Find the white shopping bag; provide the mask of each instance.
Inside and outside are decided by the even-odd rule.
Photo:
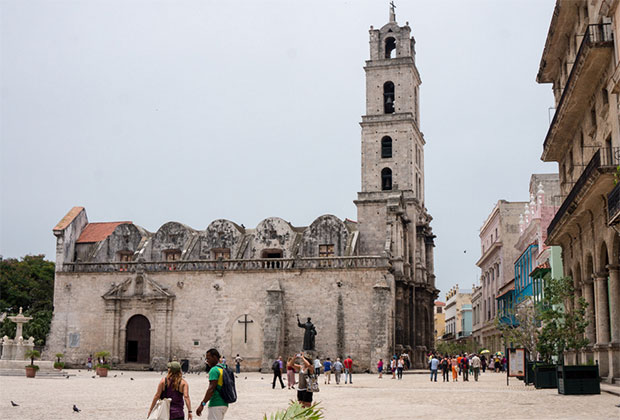
[[[171,398],[165,398],[163,399],[159,399],[156,404],[152,411],[147,420],[170,420],[170,410]]]

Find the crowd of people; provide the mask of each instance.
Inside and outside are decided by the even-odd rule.
[[[469,381],[469,375],[473,376],[475,381],[477,381],[481,372],[484,373],[488,369],[497,372],[505,372],[507,368],[507,358],[500,352],[487,358],[485,354],[465,353],[453,355],[441,355],[434,353],[429,353],[428,363],[430,371],[430,380],[436,382],[438,373],[441,369],[443,382],[449,382],[451,376],[453,381],[458,381],[459,377],[465,382]]]
[[[314,392],[318,386],[318,377],[323,374],[323,384],[330,386],[333,374],[335,383],[340,384],[344,374],[344,384],[352,384],[353,361],[349,355],[342,361],[338,357],[334,362],[329,356],[323,360],[317,356],[313,361],[302,352],[288,357],[285,364],[281,355],[274,361],[271,368],[273,372],[272,388],[275,388],[277,381],[284,390],[283,374],[286,374],[287,387],[297,391],[297,400],[304,407],[311,406]],[[430,380],[436,382],[439,370],[444,382],[461,380],[468,383],[470,375],[478,382],[479,375],[488,369],[497,372],[505,372],[507,363],[506,357],[499,352],[488,357],[484,354],[465,353],[453,355],[432,353],[428,354],[428,366],[430,370]],[[171,399],[170,412],[170,419],[183,419],[184,404],[188,410],[188,419],[192,418],[191,402],[189,398],[189,386],[182,376],[181,366],[176,360],[168,364],[168,373],[159,383],[149,411],[149,415],[159,399],[166,397]],[[201,403],[195,412],[199,417],[202,413],[203,409],[207,405],[210,419],[219,420],[224,418],[228,405],[222,397],[223,373],[227,369],[226,359],[215,349],[210,349],[206,354],[207,371],[209,372],[209,386]],[[376,364],[379,379],[383,378],[383,372],[389,369],[393,379],[402,380],[404,370],[411,369],[411,362],[407,353],[392,355],[387,366],[381,357]],[[234,360],[236,374],[240,373],[240,369],[243,359],[238,353]]]

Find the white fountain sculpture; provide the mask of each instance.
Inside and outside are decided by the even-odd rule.
[[[8,318],[17,324],[15,339],[9,339],[7,335],[2,338],[2,355],[1,360],[18,360],[22,361],[27,359],[25,355],[28,350],[32,350],[34,347],[34,338],[30,337],[27,341],[23,339],[23,325],[30,321],[32,317],[25,316],[21,307],[20,306],[19,314],[15,316],[9,316]]]

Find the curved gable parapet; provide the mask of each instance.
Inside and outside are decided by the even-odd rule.
[[[165,259],[163,253],[170,251],[180,251],[182,254],[186,252],[192,239],[196,235],[196,231],[185,225],[177,222],[167,222],[159,228],[157,232],[153,236],[151,243],[151,260],[156,261]]]
[[[199,233],[199,242],[192,254],[192,258],[207,259],[217,259],[218,257],[225,258],[236,258],[244,236],[244,229],[233,222],[225,219],[219,219],[210,223],[208,227],[203,231]]]
[[[289,258],[293,257],[293,247],[295,240],[297,234],[291,224],[281,218],[275,217],[271,217],[263,220],[257,225],[252,241],[252,246],[250,252],[250,258],[262,258],[264,251],[273,250],[282,250],[282,258]]]
[[[326,248],[334,251],[332,256],[342,256],[346,255],[346,250],[350,233],[345,223],[336,216],[330,214],[321,216],[314,220],[312,224],[304,230],[302,237],[301,253],[303,257],[319,257],[319,246],[333,246],[333,248]]]
[[[124,223],[117,226],[111,234],[106,239],[98,249],[93,260],[100,262],[109,262],[120,261],[122,255],[126,256],[124,260],[134,261],[134,256],[142,247],[150,235],[148,231],[132,223]]]

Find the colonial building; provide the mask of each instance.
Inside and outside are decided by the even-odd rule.
[[[433,310],[437,294],[433,264],[434,237],[430,225],[431,218],[424,206],[424,138],[419,128],[419,77],[415,60],[415,42],[408,24],[399,27],[392,8],[389,22],[379,29],[370,28],[370,59],[366,63],[366,114],[362,118],[362,185],[355,202],[358,212],[357,222],[326,215],[318,217],[310,226],[294,226],[279,217],[267,218],[251,229],[227,220],[215,220],[200,230],[175,222],[166,223],[153,233],[131,222],[89,223],[84,207],[74,207],[53,230],[57,243],[54,312],[47,353],[63,352],[69,364],[83,364],[89,355],[100,350],[110,350],[114,363],[137,363],[161,369],[170,358],[187,359],[191,367],[201,367],[205,349],[216,346],[227,357],[240,353],[250,368],[267,368],[276,356],[293,354],[301,350],[304,330],[298,327],[296,313],[304,320],[310,316],[317,331],[315,352],[326,357],[352,356],[358,369],[372,369],[378,359],[407,352],[416,367],[426,367],[425,354],[434,343]]]
[[[435,341],[442,339],[442,338],[445,333],[446,328],[445,327],[445,303],[440,301],[435,301],[434,316],[435,338]]]
[[[445,341],[461,341],[469,339],[472,335],[472,308],[471,301],[472,291],[459,289],[458,283],[446,293],[445,316],[445,335],[441,338]]]
[[[547,229],[561,203],[558,174],[532,174],[530,181],[529,189],[530,195],[530,202],[524,206],[524,210],[520,217],[519,224],[520,235],[515,246],[520,255],[514,263],[514,301],[517,305],[529,296],[533,297],[535,301],[539,301],[542,296],[543,288],[543,277],[547,274],[551,275],[551,267],[556,268],[556,272],[561,273],[562,266],[559,246],[550,247],[546,245]]]
[[[538,83],[551,83],[555,99],[555,114],[544,140],[542,161],[558,163],[561,193],[563,201],[547,230],[546,245],[561,246],[565,275],[573,278],[576,289],[576,298],[583,296],[588,303],[587,316],[589,323],[586,334],[590,344],[584,352],[569,353],[569,360],[583,362],[596,359],[600,366],[600,375],[610,382],[620,380],[620,237],[612,225],[618,220],[618,189],[614,190],[614,173],[620,162],[620,117],[618,96],[620,92],[620,7],[618,0],[557,0],[537,75]]]
[[[503,350],[503,344],[500,331],[495,327],[495,318],[497,314],[497,297],[502,286],[514,279],[513,273],[514,263],[520,253],[516,250],[515,245],[519,238],[519,217],[527,202],[508,202],[504,200],[499,200],[489,216],[480,229],[481,251],[482,255],[476,264],[481,270],[480,288],[473,291],[473,303],[476,309],[476,321],[473,332],[474,338],[481,346],[494,352]]]
[[[557,246],[547,246],[545,242],[547,235],[547,229],[557,210],[561,201],[559,193],[559,179],[558,174],[533,174],[530,179],[529,188],[530,202],[525,205],[519,219],[519,231],[520,235],[515,245],[516,251],[521,253],[514,262],[513,279],[501,287],[497,296],[498,314],[497,318],[499,322],[511,326],[516,326],[519,322],[514,315],[519,305],[536,303],[540,302],[543,296],[544,282],[546,278],[562,276],[561,248]]]

